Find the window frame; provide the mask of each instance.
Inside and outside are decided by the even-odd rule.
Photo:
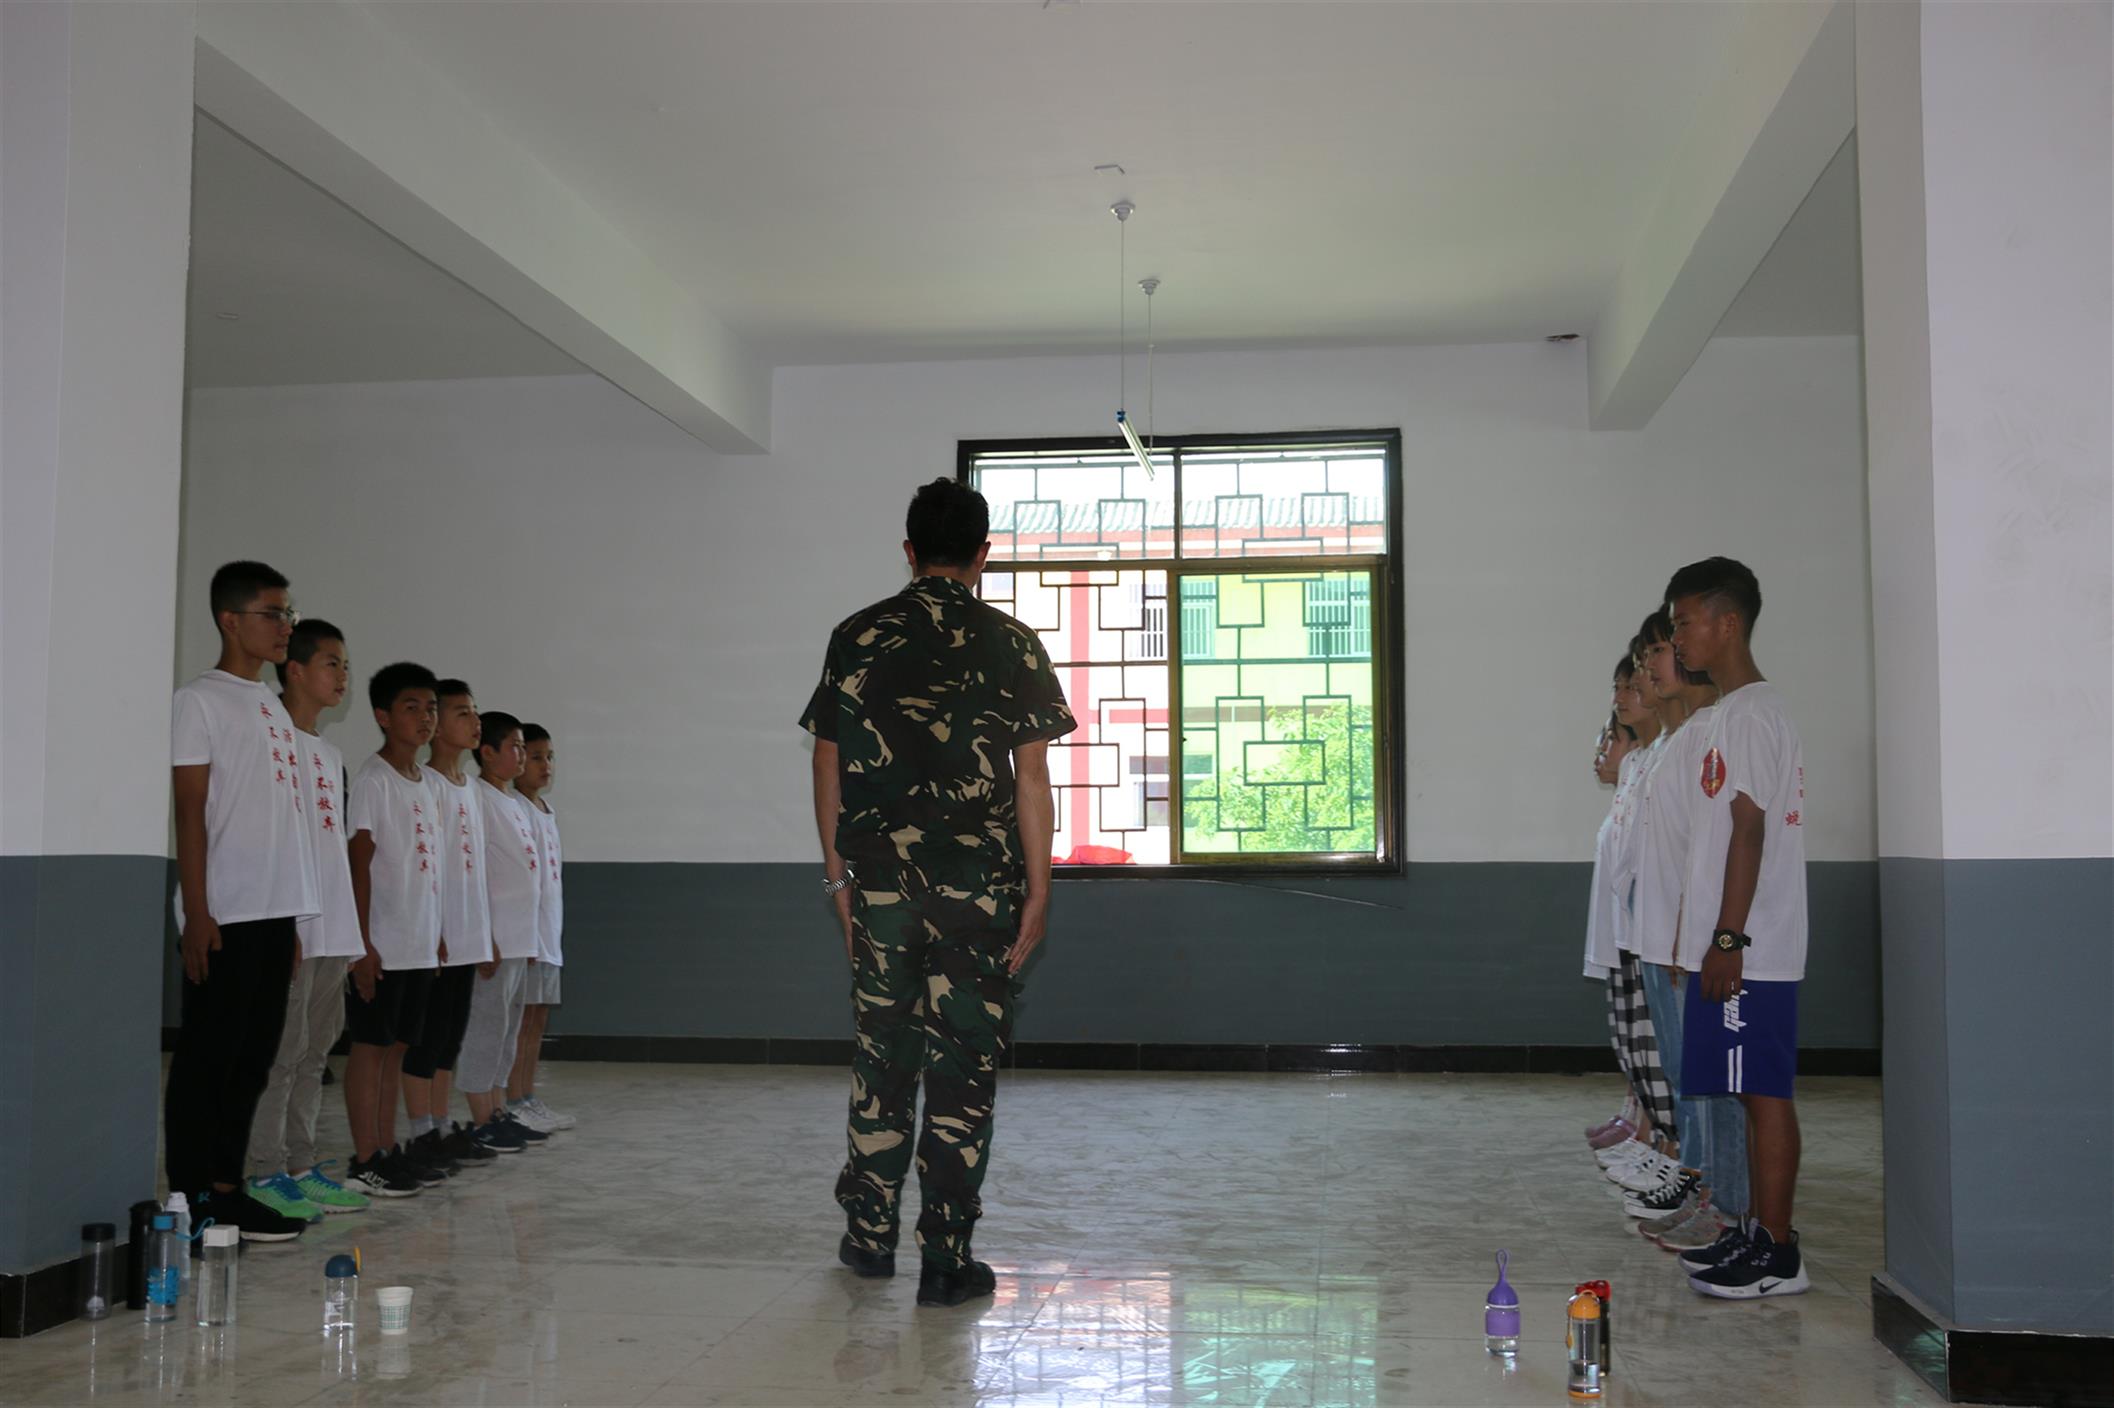
[[[1169,717],[1169,823],[1171,852],[1183,858],[1170,864],[1064,865],[1054,867],[1053,877],[1064,880],[1401,875],[1407,870],[1404,831],[1407,747],[1404,630],[1399,623],[1406,609],[1403,570],[1404,544],[1402,434],[1399,428],[1238,434],[1216,433],[1156,437],[1153,452],[1170,454],[1177,521],[1170,555],[1021,561],[991,559],[987,571],[1164,571],[1167,575],[1166,616]],[[1181,630],[1181,583],[1188,576],[1360,571],[1374,574],[1375,586],[1369,607],[1374,691],[1375,854],[1230,852],[1189,855],[1182,851],[1182,766],[1186,753],[1182,717],[1182,670],[1187,661]],[[1340,444],[1374,444],[1382,450],[1387,521],[1385,554],[1184,558],[1181,553],[1182,464],[1186,452],[1201,450],[1315,448]],[[958,440],[956,480],[973,488],[977,459],[989,455],[1124,450],[1121,436]]]

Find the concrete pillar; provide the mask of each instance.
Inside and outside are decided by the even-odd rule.
[[[192,120],[193,6],[182,3],[48,3],[0,3],[0,1132],[0,1336],[34,1330],[71,1311],[70,1267],[83,1221],[123,1221],[126,1205],[155,1191],[159,1013],[167,862],[169,689],[173,653]]]
[[[1885,1029],[1886,1273],[1874,1291],[1882,1338],[1950,1346],[1937,1360],[1954,1397],[1994,1396],[1990,1359],[2049,1350],[2048,1334],[2114,1337],[2114,666],[2114,18],[2107,3],[1962,3],[1860,3],[1857,36]],[[2068,1341],[2114,1384],[2106,1339]]]

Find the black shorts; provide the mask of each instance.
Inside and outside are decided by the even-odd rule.
[[[440,969],[432,979],[422,1034],[413,1035],[403,1061],[403,1074],[417,1078],[431,1080],[439,1071],[454,1071],[468,1026],[478,965],[460,965]]]
[[[422,1036],[435,969],[385,970],[378,976],[373,1001],[362,1000],[356,982],[348,981],[346,989],[346,1034],[353,1044],[387,1047],[403,1042],[415,1042]]]

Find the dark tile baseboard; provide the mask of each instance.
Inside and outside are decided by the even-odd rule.
[[[23,1274],[0,1274],[0,1340],[27,1337],[55,1327],[78,1317],[76,1261],[69,1260]]]
[[[1883,1275],[1872,1277],[1873,1335],[1949,1402],[2021,1406],[2025,1408],[2114,1408],[2114,1336],[2077,1335],[1964,1329],[1946,1324]]]
[[[1022,1070],[1338,1073],[1475,1073],[1576,1074],[1615,1071],[1612,1051],[1603,1046],[1425,1046],[1401,1044],[1212,1044],[1024,1042],[1009,1049],[1007,1066]],[[622,1036],[553,1033],[544,1040],[545,1060],[843,1066],[850,1062],[854,1044],[849,1039]],[[1821,1049],[1800,1052],[1802,1075],[1879,1075],[1879,1052],[1865,1049]]]

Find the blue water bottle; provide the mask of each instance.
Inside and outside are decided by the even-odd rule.
[[[145,1260],[146,1274],[146,1298],[145,1319],[147,1323],[167,1323],[176,1318],[182,1283],[182,1251],[176,1236],[174,1218],[165,1212],[153,1218]]]
[[[1509,1362],[1516,1358],[1521,1330],[1520,1304],[1516,1291],[1508,1283],[1505,1276],[1510,1254],[1501,1249],[1497,1254],[1498,1280],[1486,1298],[1485,1317],[1486,1349],[1490,1355]]]

